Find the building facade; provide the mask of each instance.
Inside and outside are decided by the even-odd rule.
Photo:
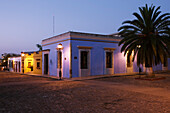
[[[21,52],[21,64],[22,62],[21,66],[21,69],[22,73],[33,74],[42,74],[42,51],[34,51],[30,52]]]
[[[75,32],[68,32],[60,35],[49,38],[42,41],[42,49],[43,47],[42,56],[42,74],[46,75],[59,76],[59,75],[61,71],[61,76],[66,78],[77,77],[89,76],[98,75],[112,74],[121,73],[131,73],[140,71],[138,65],[137,67],[136,58],[134,62],[132,62],[132,56],[127,57],[123,55],[125,54],[120,52],[122,46],[118,46],[118,42],[122,39],[118,36],[114,35],[104,35],[87,33]],[[167,65],[163,65],[161,64],[154,67],[154,71],[165,70],[167,70],[170,66],[168,65],[170,61],[169,62],[169,58],[168,61]],[[144,69],[142,65],[141,67],[143,71],[145,71],[145,67]],[[61,47],[58,46],[60,45]]]
[[[15,72],[20,73],[21,71],[21,57],[19,56],[17,57],[9,57],[8,60],[8,68],[10,72]]]

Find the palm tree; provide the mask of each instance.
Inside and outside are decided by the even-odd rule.
[[[42,46],[40,44],[36,44],[37,48],[39,48],[39,51],[42,51]]]
[[[149,8],[146,3],[146,7],[139,7],[140,14],[136,13],[136,12],[132,14],[136,17],[134,18],[136,19],[132,20],[125,21],[121,24],[123,24],[118,30],[120,34],[123,38],[119,43],[119,47],[122,44],[121,52],[124,52],[124,55],[128,55],[129,56],[133,53],[134,53],[132,62],[133,60],[134,62],[135,56],[137,59],[137,63],[138,67],[141,64],[145,64],[146,70],[146,71],[148,75],[153,74],[153,71],[152,66],[157,65],[161,63],[163,64],[169,53],[168,49],[170,49],[168,46],[170,45],[170,37],[169,33],[170,27],[170,13],[161,14],[160,7],[160,6],[156,8],[152,4]]]

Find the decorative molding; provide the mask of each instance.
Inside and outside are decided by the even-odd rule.
[[[49,51],[51,50],[49,49],[44,49],[46,50],[42,50],[42,52]]]
[[[59,41],[49,43],[41,45],[44,47],[45,46],[54,44],[67,41],[71,40],[82,41],[87,41],[94,42],[98,42],[111,43],[118,43],[118,41],[113,41],[101,40],[87,39],[82,39],[84,38],[80,39],[76,38],[70,38],[72,39],[67,39]]]
[[[104,50],[115,50],[117,48],[104,48]]]
[[[86,46],[77,46],[77,48],[82,49],[92,49],[92,47]]]

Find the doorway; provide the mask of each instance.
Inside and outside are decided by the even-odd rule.
[[[19,73],[20,71],[20,60],[19,62]]]
[[[18,64],[17,66],[17,61],[15,62],[16,64],[15,65],[16,67],[15,72],[19,71],[18,70],[17,68]]]
[[[80,58],[79,56],[80,60],[78,61],[80,61],[79,66],[80,64],[79,68],[80,66],[79,71],[81,77],[85,76],[89,76],[90,74],[90,50],[80,50],[80,54],[79,52],[80,56],[79,54]]]
[[[132,57],[132,53],[131,55],[127,54],[127,58],[126,65],[127,73],[132,73],[133,71],[133,66]]]
[[[114,74],[114,60],[113,49],[112,51],[110,50],[106,50],[105,53],[105,74],[112,75],[110,74]]]
[[[48,59],[48,54],[44,54],[44,74],[48,75],[46,74],[48,74],[48,69],[49,65],[48,61],[49,57]]]

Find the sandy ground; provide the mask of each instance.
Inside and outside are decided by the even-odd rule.
[[[62,112],[66,113],[71,112],[69,113],[81,112],[90,113],[88,112],[95,113],[141,113],[170,113],[170,99],[168,94],[170,93],[170,74],[161,74],[158,76],[165,76],[167,79],[156,81],[152,81],[134,80],[135,76],[123,77],[116,77],[97,79],[93,80],[77,81],[59,81],[47,78],[35,77],[24,75],[14,74],[10,73],[0,72],[0,113],[58,113]],[[160,93],[164,91],[166,93]]]

